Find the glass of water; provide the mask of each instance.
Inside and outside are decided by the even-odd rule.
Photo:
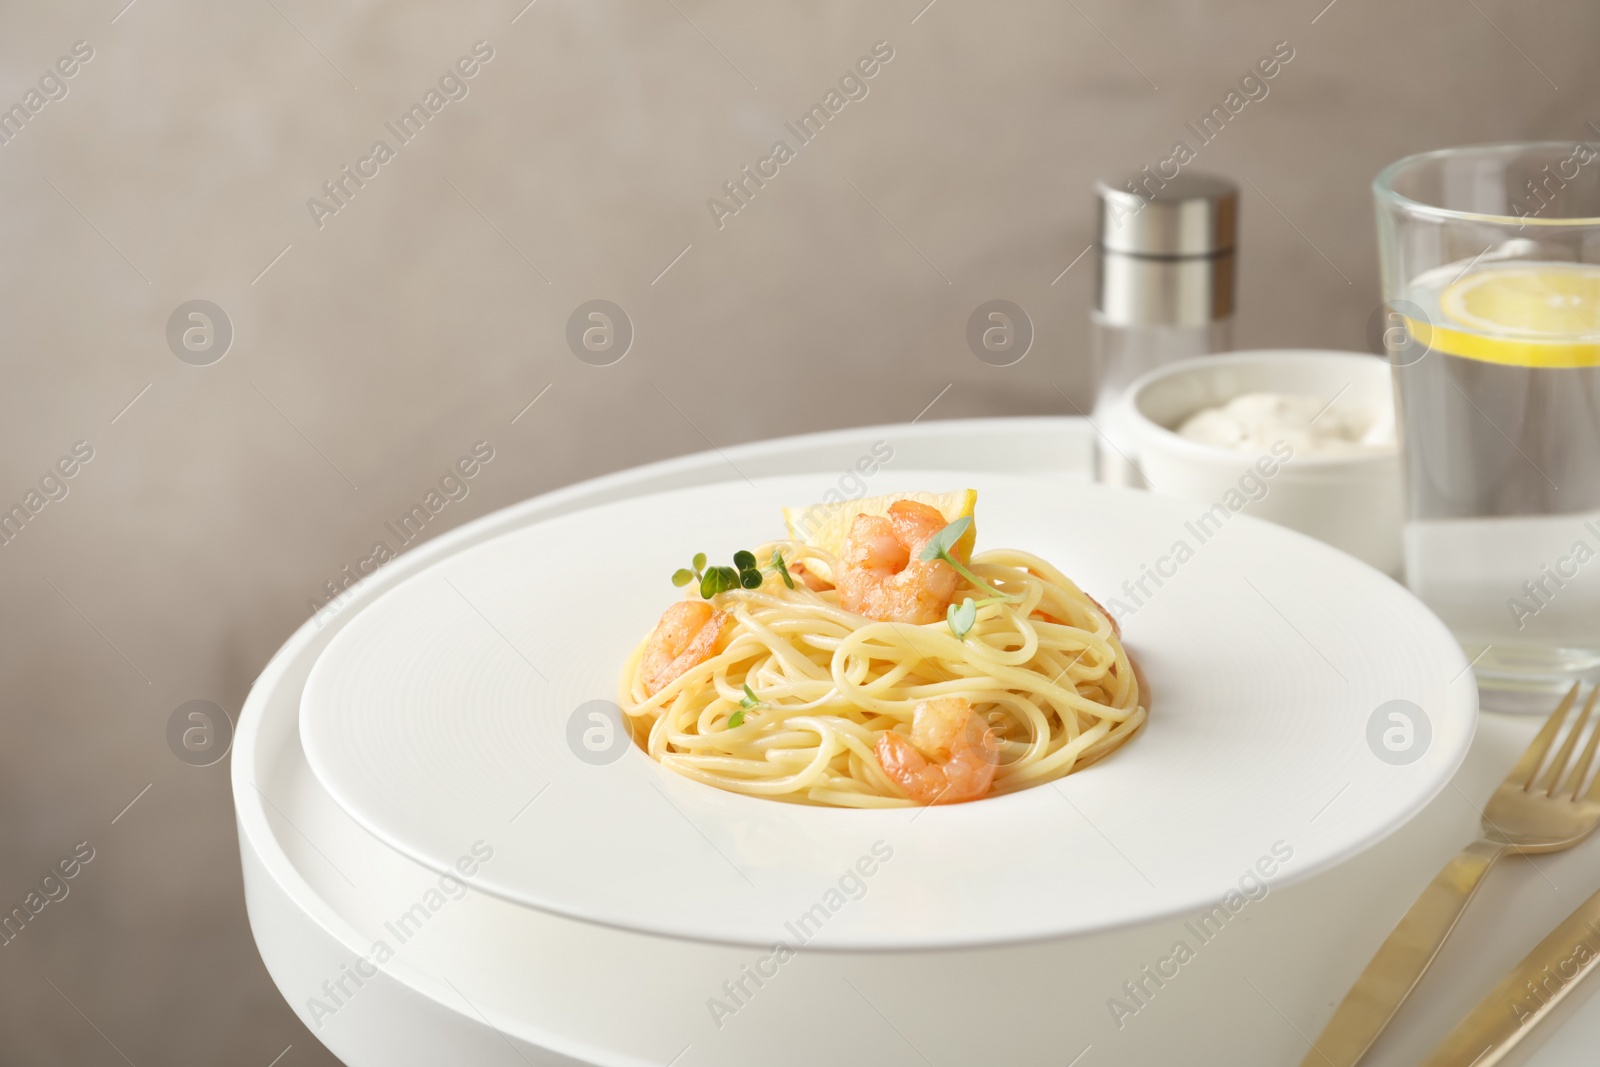
[[[1548,713],[1552,697],[1576,680],[1600,677],[1600,145],[1583,141],[1463,147],[1411,156],[1388,167],[1375,180],[1384,302],[1372,326],[1393,364],[1406,480],[1406,568],[1408,585],[1452,628],[1474,664],[1485,709]]]

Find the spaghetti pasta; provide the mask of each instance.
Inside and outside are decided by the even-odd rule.
[[[918,704],[946,697],[963,698],[982,721],[994,771],[990,796],[1052,781],[1105,757],[1128,740],[1146,720],[1138,680],[1114,622],[1096,602],[1047,561],[1024,552],[1004,548],[975,555],[969,571],[994,589],[977,589],[963,576],[954,597],[981,596],[972,625],[960,636],[944,621],[920,625],[869,619],[841,608],[837,590],[788,584],[770,572],[757,588],[732,588],[715,594],[710,605],[724,614],[715,652],[651,692],[642,668],[651,641],[641,642],[623,668],[619,701],[641,745],[667,768],[692,779],[733,792],[791,802],[861,808],[901,807],[917,803],[880,764],[878,739],[888,730],[909,737]],[[841,559],[817,545],[781,540],[761,547],[761,560],[780,554],[794,571],[836,575]]]

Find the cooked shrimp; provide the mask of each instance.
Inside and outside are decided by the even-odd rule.
[[[979,799],[989,791],[998,764],[998,741],[967,700],[956,696],[923,700],[915,706],[910,740],[892,731],[880,735],[876,745],[876,756],[886,775],[912,800],[922,804],[956,803]]]
[[[942,621],[958,582],[957,572],[942,560],[927,561],[916,558],[929,540],[947,525],[943,515],[932,506],[904,499],[890,505],[887,518],[859,514],[852,523],[836,578],[841,607],[876,620],[920,624]]]
[[[665,611],[648,641],[640,669],[647,693],[653,696],[687,671],[710,658],[715,652],[723,631],[730,618],[727,612],[717,610],[705,601],[684,600],[673,604]]]

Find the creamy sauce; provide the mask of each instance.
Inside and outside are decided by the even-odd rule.
[[[1189,417],[1177,431],[1183,437],[1210,446],[1239,451],[1264,451],[1280,440],[1288,443],[1297,455],[1360,455],[1387,452],[1396,449],[1395,421],[1392,404],[1330,403],[1325,398],[1307,395],[1254,393],[1241,395],[1219,407],[1205,409]]]

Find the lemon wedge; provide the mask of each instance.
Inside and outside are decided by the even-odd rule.
[[[1538,367],[1576,367],[1600,365],[1600,265],[1572,263],[1527,263],[1482,269],[1446,287],[1440,295],[1441,322],[1432,327],[1430,343],[1433,348],[1464,357],[1502,364]]]
[[[842,555],[847,536],[856,517],[860,515],[886,516],[890,505],[900,500],[911,500],[931,506],[940,512],[948,523],[964,517],[974,517],[977,500],[977,490],[966,489],[942,493],[916,492],[883,495],[835,503],[820,503],[798,508],[783,508],[783,516],[791,539],[822,549],[836,556]],[[969,559],[975,541],[976,527],[975,521],[951,549],[951,555],[964,563]],[[822,564],[807,564],[823,578],[832,581],[832,575],[825,573]]]

